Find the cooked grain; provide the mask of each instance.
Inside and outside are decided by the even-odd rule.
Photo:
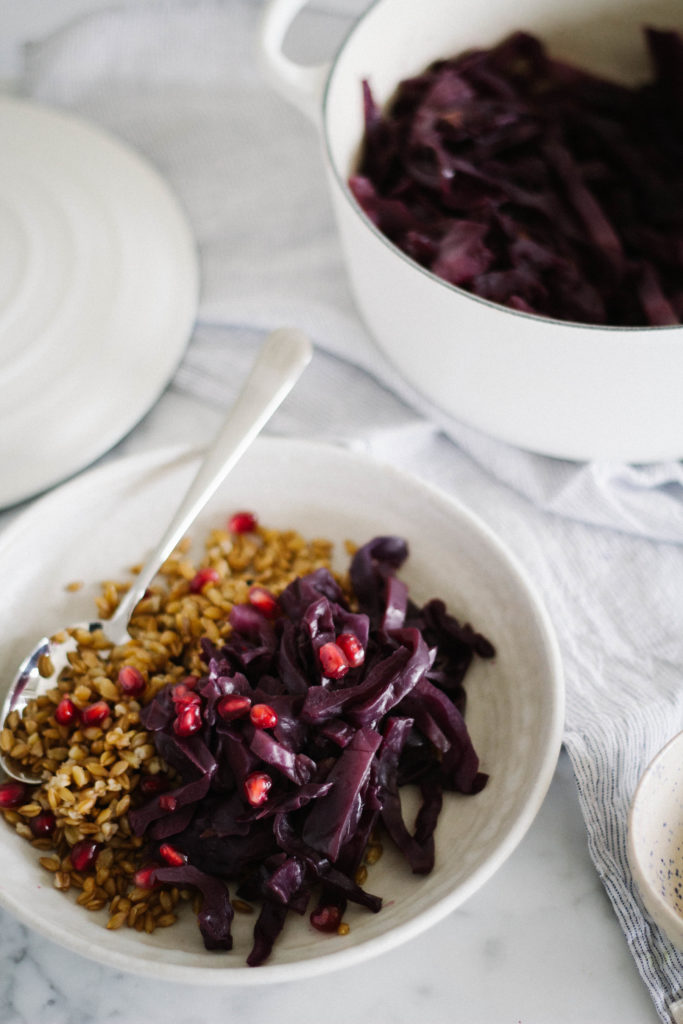
[[[115,930],[124,926],[151,933],[158,927],[169,927],[176,921],[179,902],[190,902],[197,912],[202,898],[195,890],[161,887],[152,890],[136,887],[134,877],[145,858],[145,840],[131,834],[127,811],[140,802],[140,777],[169,771],[139,721],[140,708],[167,684],[205,672],[199,640],[206,635],[220,644],[230,632],[228,617],[233,604],[248,601],[249,588],[256,583],[278,595],[293,578],[331,564],[331,544],[325,540],[306,540],[297,533],[259,527],[254,534],[232,534],[216,528],[209,533],[200,557],[192,558],[190,539],[185,539],[163,565],[155,583],[139,603],[130,623],[130,642],[113,647],[103,632],[76,631],[77,649],[69,655],[69,664],[49,691],[29,703],[22,716],[12,711],[0,730],[0,746],[42,780],[23,807],[2,811],[6,823],[41,853],[37,862],[52,875],[54,888],[78,891],[77,903],[92,912],[108,908],[108,929]],[[108,702],[111,714],[102,726],[62,726],[54,718],[55,707],[66,694],[80,710],[100,699]],[[130,585],[109,579],[103,583],[95,604],[101,619],[109,618]],[[140,701],[121,692],[117,683],[119,670],[124,664],[138,668],[147,683]],[[92,868],[76,872],[68,855],[76,842],[88,838],[101,846]],[[56,818],[52,837],[35,839],[29,821],[50,809]],[[216,568],[221,579],[198,594],[190,592],[190,582],[201,567]],[[40,671],[48,677],[55,671],[48,656],[41,660]],[[252,905],[236,899],[233,904],[240,913],[253,913]],[[66,583],[67,592],[81,589],[82,581]]]
[[[202,899],[196,893],[174,887],[149,890],[136,887],[133,878],[144,857],[144,841],[132,835],[126,814],[137,798],[140,775],[169,771],[157,754],[152,738],[139,725],[140,702],[122,693],[117,684],[119,670],[124,664],[136,667],[147,681],[141,702],[149,701],[161,688],[186,676],[205,674],[199,640],[206,635],[219,642],[229,634],[228,612],[234,603],[247,601],[250,586],[257,583],[278,595],[296,576],[330,564],[331,546],[327,541],[306,541],[292,530],[280,531],[259,527],[256,536],[229,535],[223,530],[212,530],[198,562],[189,557],[189,542],[185,540],[163,566],[156,584],[137,606],[130,625],[131,641],[114,648],[102,633],[77,632],[78,647],[54,687],[30,703],[22,718],[13,711],[0,731],[0,746],[42,779],[25,807],[2,812],[6,822],[43,853],[38,862],[52,874],[55,889],[79,889],[77,902],[93,912],[109,906],[109,929],[129,927],[148,932],[174,924],[178,901],[192,901],[198,910]],[[104,728],[60,726],[53,717],[56,704],[68,693],[80,711],[96,699],[108,700],[112,713]],[[101,846],[91,871],[75,871],[69,855],[74,844],[87,837]],[[95,603],[101,617],[110,617],[129,585],[106,580]],[[199,594],[190,594],[189,583],[199,568],[210,565],[218,570],[221,581]],[[29,820],[47,809],[54,813],[56,824],[52,839],[34,839]],[[250,904],[236,900],[236,910],[252,912]],[[49,677],[53,668],[46,657],[40,668]],[[82,584],[66,585],[71,592]]]

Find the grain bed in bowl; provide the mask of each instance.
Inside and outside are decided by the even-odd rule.
[[[388,836],[413,876],[430,875],[436,863],[435,832],[447,792],[475,797],[488,784],[465,722],[465,678],[474,659],[493,659],[495,647],[468,622],[453,617],[440,597],[416,604],[398,573],[410,554],[407,542],[398,535],[378,535],[357,549],[345,542],[352,559],[344,576],[331,572],[331,543],[259,530],[255,517],[242,513],[227,524],[237,538],[211,533],[199,567],[183,548],[162,570],[163,585],[149,591],[135,609],[129,643],[113,646],[99,627],[72,630],[78,645],[51,690],[9,719],[3,737],[8,753],[43,781],[34,791],[14,781],[0,785],[0,803],[24,837],[49,849],[41,865],[52,871],[57,889],[82,888],[77,900],[92,911],[108,908],[110,930],[126,924],[147,932],[174,923],[179,899],[191,900],[205,949],[231,951],[234,912],[258,905],[247,966],[261,966],[268,958],[291,913],[305,915],[316,931],[346,935],[350,929],[343,918],[350,903],[376,915],[385,898],[364,889],[369,865],[381,854],[377,829]],[[122,587],[107,582],[99,602],[103,620],[118,604]],[[420,803],[414,813],[402,806],[400,789],[409,785]],[[51,678],[53,667],[47,658],[42,669]]]
[[[234,604],[247,602],[251,586],[260,584],[277,596],[294,578],[330,564],[331,543],[322,539],[306,540],[294,530],[269,530],[248,517],[229,521],[236,529],[215,529],[208,535],[203,553],[196,561],[191,556],[189,539],[183,542],[162,567],[157,580],[137,607],[130,624],[131,642],[113,648],[102,633],[77,632],[78,647],[53,688],[27,706],[22,716],[11,712],[0,733],[0,747],[43,781],[36,787],[6,782],[0,803],[5,821],[38,851],[40,864],[52,875],[54,888],[78,893],[76,901],[90,911],[108,910],[108,928],[116,929],[126,925],[148,933],[176,922],[179,901],[193,902],[196,911],[199,896],[188,887],[142,888],[134,880],[144,861],[146,838],[132,834],[127,811],[166,783],[171,773],[155,749],[152,737],[139,723],[140,708],[168,684],[205,671],[200,648],[202,636],[219,643],[230,630],[228,615]],[[129,585],[107,580],[96,603],[99,617],[108,619]],[[138,671],[145,683],[140,694],[124,693],[117,680],[124,665]],[[73,702],[76,727],[56,712],[65,700]],[[233,900],[235,911],[250,912],[249,903]],[[48,677],[52,666],[45,662],[41,668]]]

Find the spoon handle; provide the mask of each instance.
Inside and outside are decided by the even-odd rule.
[[[113,641],[118,642],[114,630],[126,628],[133,611],[162,564],[175,548],[204,506],[289,393],[312,357],[312,346],[305,334],[295,328],[280,328],[269,334],[242,389],[209,449],[172,520],[108,624],[107,632]]]

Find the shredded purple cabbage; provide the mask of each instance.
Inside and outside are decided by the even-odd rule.
[[[683,153],[683,38],[676,32],[646,28],[645,37],[654,69],[653,81],[636,88],[626,88],[550,58],[539,39],[519,31],[491,49],[470,51],[452,59],[436,61],[420,75],[401,82],[385,114],[377,108],[368,81],[363,82],[365,129],[361,159],[348,183],[357,201],[377,227],[405,253],[443,279],[478,296],[518,310],[569,321],[613,325],[668,325],[683,321],[683,181],[680,170]]]
[[[464,721],[464,677],[474,657],[490,658],[496,653],[487,639],[449,614],[440,599],[417,608],[397,574],[409,553],[403,539],[380,536],[359,549],[351,562],[350,579],[358,609],[351,609],[338,582],[323,568],[292,582],[278,598],[279,616],[268,619],[250,605],[232,609],[230,635],[222,647],[202,641],[208,672],[196,685],[194,700],[201,705],[201,727],[190,736],[176,733],[177,694],[169,685],[141,710],[141,724],[153,734],[157,750],[174,772],[174,787],[129,811],[132,832],[146,838],[155,883],[195,887],[204,897],[198,923],[207,949],[232,948],[230,882],[239,898],[261,902],[248,964],[256,967],[267,959],[290,911],[303,915],[312,902],[343,912],[349,900],[376,913],[382,901],[354,881],[373,831],[383,826],[415,874],[427,874],[434,865],[434,834],[446,789],[474,795],[486,782]],[[320,648],[351,632],[363,645],[364,661],[336,680],[322,675]],[[272,728],[258,728],[248,715],[227,721],[221,714],[221,700],[230,694],[249,698],[252,705],[265,703],[278,717]],[[421,805],[412,829],[403,818],[399,789],[410,782],[420,789]],[[267,773],[271,785],[263,802],[250,802],[245,787],[253,773]],[[170,842],[184,864],[164,863],[163,844]]]

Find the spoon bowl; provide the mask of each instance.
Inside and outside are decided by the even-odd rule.
[[[268,336],[241,391],[218,432],[169,525],[110,619],[103,622],[94,620],[65,627],[50,637],[42,637],[22,662],[9,688],[0,715],[3,724],[12,712],[21,713],[28,703],[53,686],[63,668],[68,664],[69,654],[76,649],[78,632],[102,631],[113,647],[129,641],[128,625],[133,612],[162,564],[175,548],[204,506],[286,397],[310,361],[312,354],[312,343],[301,331],[291,328],[279,328]],[[39,781],[5,751],[0,750],[0,766],[8,776],[33,785]]]

